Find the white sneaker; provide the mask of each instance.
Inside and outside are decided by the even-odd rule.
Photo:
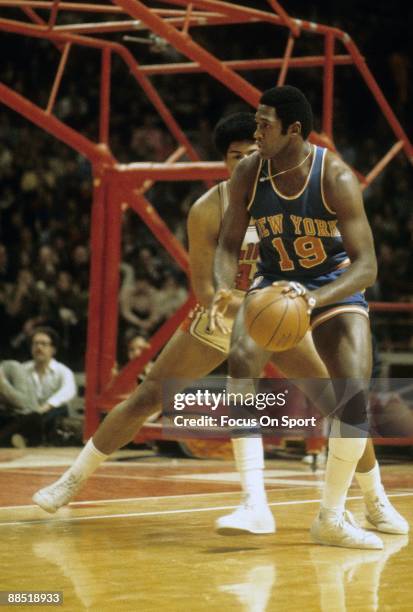
[[[274,518],[270,509],[267,504],[255,505],[250,502],[245,502],[232,513],[219,518],[215,524],[216,531],[221,535],[234,535],[246,533],[261,534],[267,534],[274,533],[276,529]]]
[[[340,515],[321,507],[319,514],[313,523],[310,532],[313,541],[320,544],[349,548],[368,549],[383,549],[383,543],[377,536],[364,530],[359,526],[350,512],[346,511]]]
[[[61,478],[49,486],[39,490],[33,495],[32,500],[44,510],[50,513],[54,513],[61,507],[68,504],[82,486],[84,481],[77,478],[72,474],[68,474],[64,473]]]
[[[368,528],[372,528],[384,533],[404,535],[409,532],[409,525],[406,520],[402,517],[392,505],[384,492],[383,494],[375,497],[370,496],[366,496],[364,500],[366,507],[365,517]]]

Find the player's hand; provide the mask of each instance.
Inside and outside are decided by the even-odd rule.
[[[217,329],[223,333],[228,334],[230,330],[225,323],[224,318],[225,313],[232,299],[232,291],[228,289],[220,289],[215,294],[209,308],[209,318],[207,331],[212,334]]]
[[[37,408],[37,412],[40,414],[44,414],[50,410],[51,408],[51,406],[47,403],[43,403],[43,404],[38,406]]]
[[[307,290],[303,285],[299,283],[294,281],[289,281],[287,284],[283,281],[278,281],[271,284],[274,286],[284,284],[285,286],[283,293],[293,298],[299,297],[303,297],[307,303],[308,308],[307,312],[309,316],[316,305],[316,300],[312,293]]]

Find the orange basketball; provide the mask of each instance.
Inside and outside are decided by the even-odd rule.
[[[245,305],[244,317],[247,331],[258,345],[270,351],[277,352],[284,351],[297,345],[304,336],[309,327],[310,321],[307,302],[302,296],[292,297],[282,293],[288,283],[283,283],[276,286],[272,286],[259,290],[248,298]]]

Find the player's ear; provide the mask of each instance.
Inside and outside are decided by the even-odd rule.
[[[289,128],[290,134],[295,136],[297,135],[301,135],[302,127],[300,122],[298,121],[296,121],[290,125]]]

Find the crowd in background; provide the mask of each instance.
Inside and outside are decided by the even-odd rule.
[[[87,160],[3,107],[0,116],[0,317],[2,332],[1,358],[27,359],[29,335],[36,325],[51,325],[61,336],[59,359],[76,371],[83,371],[86,341],[92,189],[91,168]],[[126,361],[123,339],[135,333],[147,339],[183,302],[187,294],[187,279],[135,214],[128,210],[123,213],[119,338],[119,362]],[[366,208],[373,229],[379,265],[379,280],[368,294],[369,300],[394,301],[413,301],[413,222],[411,166],[402,152],[365,193]],[[295,1],[295,15],[339,26],[350,32],[371,65],[388,98],[406,128],[411,102],[409,48],[402,35],[406,26],[402,11],[379,2],[366,29],[362,17],[369,3],[339,2],[330,8],[308,8],[305,2]],[[354,69],[345,67],[336,83],[335,144],[346,161],[366,173],[396,140]],[[120,162],[165,160],[176,144],[154,109],[135,86],[136,95],[131,97],[132,82],[125,78],[125,67],[115,65],[112,80],[111,150]],[[203,160],[218,159],[211,140],[212,128],[221,115],[248,107],[217,82],[206,76],[154,77],[154,83]],[[2,62],[0,79],[44,107],[50,90],[54,69],[46,72],[44,65],[57,66],[58,51],[46,43],[25,39],[15,45],[16,38],[5,34],[0,41]],[[98,123],[95,100],[99,70],[98,57],[89,50],[73,50],[66,80],[62,85],[54,112],[61,119],[96,141]],[[178,239],[186,243],[185,219],[190,205],[206,189],[202,183],[156,183],[146,195]],[[413,344],[413,316],[406,314],[372,315],[376,334],[382,349],[410,348]],[[274,41],[264,38],[229,41],[219,30],[209,48],[222,58],[271,57]],[[289,76],[288,82],[302,87],[308,94],[316,110],[316,127],[320,127],[321,96],[320,75],[315,69]],[[176,61],[176,52],[166,47],[160,51],[146,46],[130,48],[142,62]],[[262,90],[274,84],[274,73],[264,72],[244,74]],[[388,38],[380,39],[382,19],[390,23]],[[207,40],[206,32],[196,33],[199,41]],[[303,49],[311,50],[310,40],[304,39]]]

